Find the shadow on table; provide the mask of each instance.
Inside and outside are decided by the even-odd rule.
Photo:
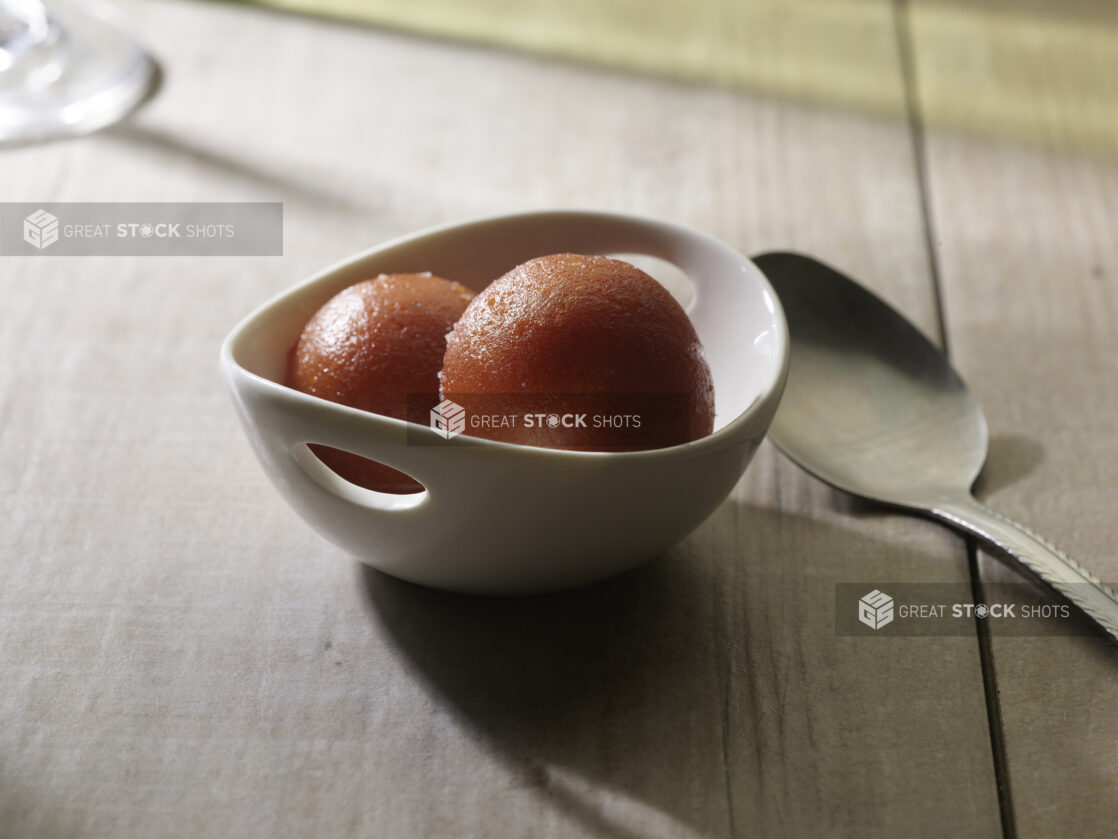
[[[974,487],[976,496],[982,498],[995,493],[1024,479],[1044,461],[1045,455],[1044,448],[1040,442],[1020,435],[1004,434],[995,434],[989,438],[989,449],[985,465]]]
[[[673,554],[613,580],[562,594],[507,598],[454,595],[400,581],[369,568],[361,570],[376,617],[418,672],[470,727],[482,732],[509,766],[518,767],[524,785],[537,789],[597,834],[633,836],[584,799],[585,778],[603,780],[670,817],[690,820],[680,810],[694,806],[673,771],[692,771],[699,756],[682,756],[682,765],[662,764],[659,771],[649,772],[649,762],[659,764],[674,752],[713,748],[709,769],[720,767],[716,718],[690,731],[686,720],[700,714],[719,714],[720,697],[712,691],[719,678],[712,621],[710,583],[701,567]],[[651,776],[659,776],[659,790],[635,789]]]
[[[107,130],[103,135],[111,141],[130,147],[139,152],[160,158],[172,167],[186,164],[211,170],[214,175],[270,191],[279,196],[304,202],[317,209],[349,213],[367,213],[375,211],[376,207],[355,201],[335,189],[289,171],[276,171],[263,166],[242,150],[177,134],[158,127],[137,123],[124,123]]]
[[[809,698],[836,691],[855,707],[880,707],[877,680],[859,679],[860,672],[878,667],[851,644],[836,643],[833,608],[835,582],[917,577],[935,562],[966,564],[963,551],[934,558],[905,544],[887,543],[832,523],[731,503],[724,504],[700,530],[669,554],[619,578],[568,593],[520,598],[471,597],[433,591],[362,568],[372,615],[424,683],[542,796],[595,833],[606,835],[730,835],[735,819],[761,817],[772,808],[795,813],[803,828],[827,830],[827,815],[839,802],[865,800],[889,781],[889,762],[873,749],[853,757],[853,770],[816,778],[811,750],[848,743],[850,720]],[[940,735],[936,725],[919,726],[919,702],[897,714],[896,740],[930,750]],[[624,801],[625,827],[615,824],[617,801]],[[911,666],[933,670],[941,663],[915,661]]]
[[[32,837],[36,839],[65,839],[90,835],[88,828],[82,829],[82,813],[78,807],[70,808],[55,795],[50,795],[34,787],[25,776],[21,777],[17,770],[4,771],[4,764],[7,756],[0,755],[0,835],[6,839],[16,839],[20,837]]]

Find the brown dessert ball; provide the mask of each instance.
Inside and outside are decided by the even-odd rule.
[[[713,430],[714,396],[711,375],[699,339],[687,314],[656,280],[626,262],[599,256],[557,254],[526,261],[498,279],[472,301],[448,337],[440,380],[441,394],[466,408],[470,435],[523,444],[575,450],[625,451],[666,447],[701,438]]]
[[[338,403],[379,414],[426,424],[430,411],[438,402],[438,376],[446,346],[445,337],[474,296],[465,286],[428,274],[391,274],[360,282],[337,293],[311,317],[289,355],[285,384],[293,388]],[[405,493],[421,491],[422,485],[403,473],[354,454],[315,444],[313,452],[340,476],[360,486],[384,492]]]

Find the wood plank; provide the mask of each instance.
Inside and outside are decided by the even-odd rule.
[[[1118,100],[1118,13],[1112,3],[1087,1],[1056,6],[1022,2],[960,6],[921,1],[913,4],[912,23],[927,137],[931,191],[946,300],[946,319],[954,359],[985,407],[992,434],[991,456],[978,492],[992,507],[1030,525],[1108,580],[1118,580],[1118,426],[1118,334],[1118,232],[1118,130],[1113,103]],[[1002,637],[992,622],[992,646],[1004,733],[1005,758],[1017,832],[1023,837],[1111,835],[1118,812],[1118,759],[1109,745],[1118,735],[1118,653],[1105,639],[1079,637]],[[984,583],[1016,581],[1015,573],[984,553],[979,562]]]
[[[961,543],[932,525],[849,505],[764,447],[731,502],[674,553],[621,580],[565,596],[501,602],[442,596],[365,571],[304,529],[271,489],[236,427],[215,371],[220,338],[249,307],[318,267],[385,238],[437,222],[504,210],[574,204],[644,213],[698,226],[747,251],[790,246],[810,251],[863,278],[934,334],[936,324],[899,74],[885,119],[222,6],[154,1],[134,7],[136,23],[169,67],[166,90],[134,124],[84,140],[19,151],[0,158],[5,200],[284,200],[287,227],[284,259],[9,259],[3,277],[0,507],[7,583],[0,592],[1,821],[8,836],[623,836],[996,834],[998,818],[976,639],[836,639],[832,587],[847,580],[966,580]],[[844,46],[896,56],[890,6],[872,2],[870,40]]]

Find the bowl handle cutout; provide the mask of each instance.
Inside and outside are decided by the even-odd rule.
[[[685,312],[689,312],[696,300],[696,286],[690,276],[680,267],[674,263],[662,258],[641,253],[611,253],[606,256],[630,263],[653,278],[668,291]]]
[[[420,506],[427,500],[428,494],[425,485],[418,491],[402,493],[382,492],[362,487],[344,478],[328,466],[312,451],[308,443],[298,443],[289,452],[301,470],[321,488],[349,502],[366,508],[387,512],[395,512],[413,509]],[[384,465],[378,461],[374,461],[379,465]]]
[[[273,384],[255,392],[263,403],[255,409],[256,426],[266,447],[296,489],[328,492],[333,496],[364,508],[392,513],[419,508],[426,503],[432,491],[438,492],[453,481],[454,458],[448,458],[444,440],[427,428],[335,404]],[[400,494],[370,490],[349,482],[337,474],[310,450],[312,444],[340,450],[397,470],[424,486],[422,491]]]

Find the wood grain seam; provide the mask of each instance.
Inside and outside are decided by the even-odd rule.
[[[1011,791],[1008,756],[1001,715],[1000,696],[998,691],[994,655],[989,625],[985,620],[974,617],[982,672],[994,770],[1002,828],[1003,839],[1016,839],[1017,833]],[[973,600],[977,603],[985,602],[983,587],[978,565],[978,552],[976,540],[967,537],[966,545]]]
[[[893,0],[894,19],[906,114],[909,128],[929,270],[931,276],[939,343],[946,358],[950,359],[950,345],[932,202],[929,164],[926,143],[926,127],[921,105],[914,39],[908,0]],[[976,632],[997,798],[1003,839],[1016,839],[1017,833],[1010,783],[1008,757],[1002,719],[993,649],[988,624],[975,617]],[[974,602],[982,602],[982,585],[977,562],[977,544],[973,538],[965,538],[969,574]]]
[[[903,89],[903,97],[911,141],[913,161],[916,175],[922,225],[935,308],[938,343],[945,355],[949,356],[950,351],[931,197],[931,190],[926,147],[926,131],[920,104],[914,42],[910,24],[908,0],[894,0],[894,21]]]

